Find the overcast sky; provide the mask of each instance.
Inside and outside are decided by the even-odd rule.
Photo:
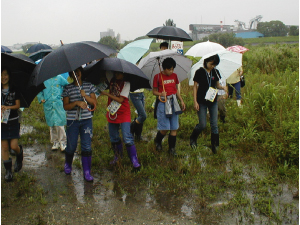
[[[249,20],[259,15],[263,17],[261,22],[268,22],[274,20],[279,20],[288,25],[299,25],[299,0],[215,0],[211,1],[205,0],[106,0],[1,0],[1,44],[8,46],[18,43],[33,42],[40,42],[46,44],[54,44],[59,45],[61,40],[65,43],[69,43],[81,41],[100,41],[100,32],[106,31],[109,28],[114,30],[116,35],[120,33],[122,40],[132,40],[139,36],[143,36],[151,30],[156,27],[162,26],[167,19],[173,19],[177,27],[182,29],[189,33],[189,24],[219,24],[223,20],[225,25],[235,25],[235,19],[245,22],[249,27]]]

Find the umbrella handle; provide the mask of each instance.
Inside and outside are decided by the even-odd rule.
[[[159,100],[164,103],[168,100],[167,99],[166,97],[164,101],[163,99],[162,101],[161,96],[159,96]]]
[[[96,107],[96,106],[95,102],[94,105],[93,109],[91,109],[88,107],[87,109],[92,112],[95,111]]]

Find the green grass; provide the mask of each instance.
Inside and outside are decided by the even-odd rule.
[[[255,219],[252,212],[259,213],[275,223],[281,223],[288,215],[289,210],[295,211],[295,207],[291,204],[280,204],[274,200],[282,192],[279,185],[283,183],[287,184],[294,188],[298,188],[299,171],[298,167],[299,161],[299,120],[299,44],[283,45],[278,44],[270,46],[251,46],[249,51],[243,55],[244,73],[247,81],[246,86],[242,89],[243,103],[243,108],[238,108],[234,100],[227,100],[227,120],[225,124],[219,123],[220,141],[220,150],[217,155],[213,155],[209,147],[210,143],[210,127],[209,123],[198,139],[198,149],[192,150],[189,146],[189,136],[193,128],[197,123],[196,113],[193,109],[192,87],[188,86],[187,79],[182,84],[182,93],[187,109],[180,117],[180,125],[176,147],[179,157],[171,159],[167,153],[168,146],[166,137],[163,143],[163,153],[157,153],[153,141],[156,131],[156,121],[153,117],[153,110],[151,106],[155,98],[150,91],[145,91],[147,119],[144,125],[143,136],[148,141],[136,143],[139,159],[142,165],[141,171],[137,173],[131,173],[131,164],[125,151],[124,157],[119,165],[113,168],[109,165],[109,161],[114,157],[110,145],[105,110],[107,102],[107,97],[99,97],[97,109],[94,114],[93,123],[94,134],[92,143],[93,155],[93,172],[102,174],[103,169],[112,169],[121,190],[126,194],[147,187],[147,191],[152,194],[159,193],[181,196],[187,193],[193,195],[195,203],[203,209],[207,209],[212,213],[225,213],[229,211],[239,214],[239,220],[247,224],[253,224]],[[30,145],[37,143],[47,143],[49,139],[49,132],[45,122],[42,107],[35,99],[29,109],[24,109],[23,124],[35,126],[35,131],[29,135],[23,135],[20,142]],[[228,202],[220,210],[209,205],[225,197]],[[46,200],[40,197],[41,204],[47,204]],[[132,119],[136,116],[132,109]],[[78,167],[80,162],[75,162]]]

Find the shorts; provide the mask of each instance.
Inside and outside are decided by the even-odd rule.
[[[20,137],[20,124],[18,120],[19,119],[15,119],[15,120],[8,121],[8,123],[7,124],[3,123],[1,123],[1,140],[19,139]]]
[[[173,113],[171,117],[167,117],[165,111],[165,103],[159,102],[157,108],[157,130],[178,130],[179,126],[179,115],[175,114],[174,111],[174,106],[172,106]]]

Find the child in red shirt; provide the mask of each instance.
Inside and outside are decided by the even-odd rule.
[[[170,132],[168,140],[169,148],[169,155],[176,156],[175,148],[177,131],[179,127],[179,116],[185,109],[185,104],[177,88],[179,82],[177,74],[173,73],[176,63],[173,58],[166,58],[162,64],[163,70],[160,74],[156,74],[153,81],[153,94],[159,97],[160,101],[157,107],[157,127],[158,131],[156,136],[154,140],[156,147],[156,151],[162,151],[162,140],[170,129]],[[182,111],[181,111],[177,101],[177,97],[181,103]]]

